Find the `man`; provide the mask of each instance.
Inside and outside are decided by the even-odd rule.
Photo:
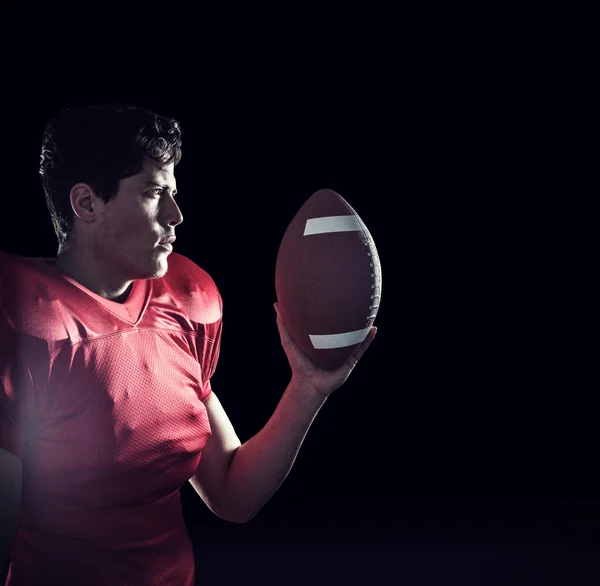
[[[47,203],[59,242],[57,259],[27,258],[0,252],[0,554],[0,563],[8,566],[7,586],[69,585],[154,586],[193,585],[194,556],[182,514],[179,489],[188,480],[213,513],[232,523],[247,523],[265,504],[288,475],[308,429],[329,395],[344,382],[375,336],[375,327],[350,361],[334,372],[319,370],[295,345],[278,316],[280,339],[291,368],[291,378],[273,415],[256,435],[242,444],[211,386],[221,343],[222,301],[213,279],[190,259],[171,251],[176,228],[184,220],[178,204],[174,169],[181,157],[181,134],[178,122],[131,105],[97,105],[62,112],[47,125],[43,139],[40,172]]]

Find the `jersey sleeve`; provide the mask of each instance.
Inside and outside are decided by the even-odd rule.
[[[210,325],[212,326],[209,330],[209,337],[204,347],[203,353],[201,357],[202,383],[200,394],[200,399],[203,403],[208,399],[212,391],[211,383],[211,379],[217,367],[220,352],[222,325],[222,320],[220,317],[217,323]]]
[[[33,381],[31,373],[22,354],[17,333],[9,317],[0,304],[0,448],[10,452],[19,457],[23,457],[25,442],[32,419],[33,391]]]

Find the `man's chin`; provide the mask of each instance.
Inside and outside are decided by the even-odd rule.
[[[166,255],[161,255],[161,257],[155,260],[153,268],[150,272],[151,274],[145,278],[152,279],[161,278],[167,273],[168,269],[168,260]]]

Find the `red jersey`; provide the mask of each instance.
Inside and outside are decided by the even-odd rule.
[[[204,402],[211,393],[210,379],[216,367],[221,339],[222,301],[215,283],[207,273],[183,255],[171,253],[167,273],[163,278],[134,281],[127,301],[119,304],[97,295],[55,268],[53,259],[20,257],[0,251],[0,447],[22,458],[24,474],[22,506],[17,534],[12,549],[7,586],[44,586],[55,583],[64,586],[191,586],[194,581],[194,556],[181,509],[180,487],[194,475],[211,431]]]

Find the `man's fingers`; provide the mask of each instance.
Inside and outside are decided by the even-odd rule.
[[[373,326],[365,339],[362,343],[348,360],[346,364],[349,364],[351,368],[354,368],[358,362],[372,342],[377,332],[377,327]]]

